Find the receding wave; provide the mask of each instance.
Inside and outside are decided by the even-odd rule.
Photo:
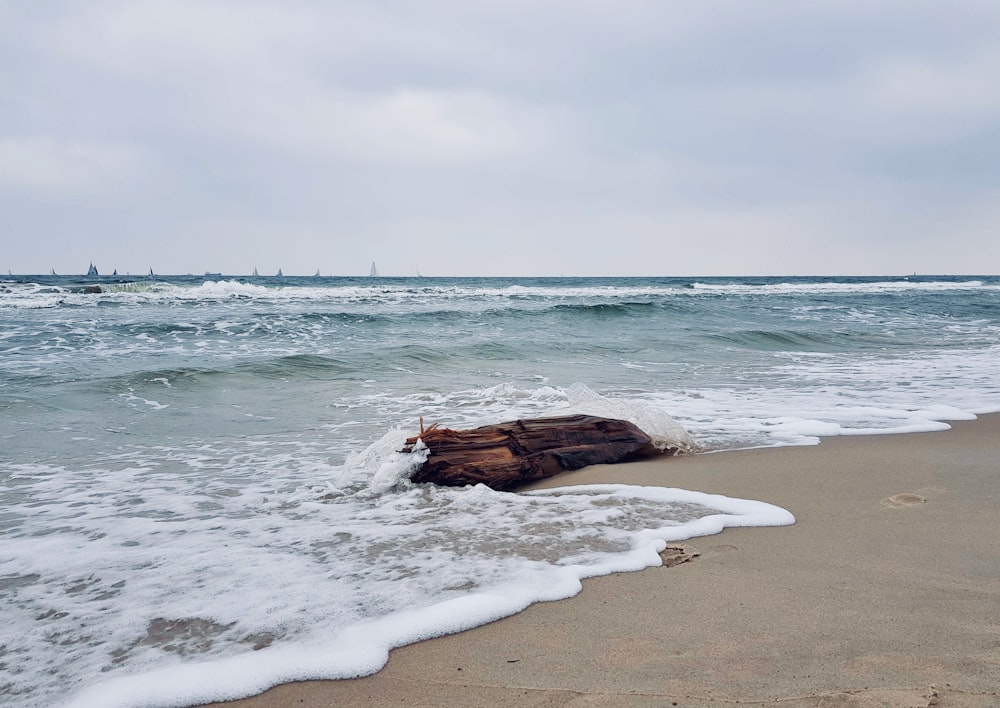
[[[268,378],[284,378],[288,377],[326,379],[342,374],[356,371],[358,367],[344,360],[317,355],[303,354],[280,357],[263,361],[239,364],[234,368],[241,373],[247,373]]]
[[[233,385],[231,379],[236,376],[244,382],[247,376],[268,379],[329,379],[360,370],[358,365],[339,359],[315,355],[290,355],[251,361],[245,361],[215,368],[199,367],[148,369],[88,380],[83,384],[103,391],[146,390],[150,387],[180,390],[208,389]]]
[[[656,308],[658,304],[651,302],[623,302],[617,303],[571,304],[557,304],[550,309],[557,312],[577,313],[601,316],[629,315]]]
[[[524,352],[521,348],[508,343],[491,341],[478,344],[463,348],[459,353],[462,356],[469,356],[481,360],[519,360],[524,356]]]
[[[695,291],[703,293],[750,294],[816,294],[883,293],[905,291],[948,291],[978,289],[1000,290],[1000,284],[987,284],[977,279],[961,281],[921,280],[902,279],[895,280],[860,281],[800,282],[793,281],[746,283],[748,282],[730,283],[695,282],[690,285]]]
[[[741,330],[719,334],[707,334],[704,339],[757,350],[781,351],[787,350],[802,351],[856,348],[860,346],[887,346],[898,345],[903,343],[888,336],[854,332],[814,332],[791,330]]]
[[[123,390],[142,390],[152,386],[187,390],[207,387],[214,381],[231,373],[227,370],[204,367],[178,367],[170,368],[140,370],[109,376],[79,379],[78,384],[90,389],[117,393]]]
[[[421,345],[405,345],[398,347],[394,347],[384,351],[383,356],[387,363],[395,363],[404,367],[416,364],[422,365],[441,366],[455,358],[437,349]]]

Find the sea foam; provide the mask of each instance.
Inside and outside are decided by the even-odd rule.
[[[87,628],[95,636],[111,636],[87,651],[102,655],[106,679],[71,695],[66,706],[176,706],[241,697],[290,680],[351,678],[379,671],[393,647],[474,627],[516,613],[535,602],[567,598],[580,591],[582,578],[657,566],[666,543],[721,532],[725,527],[793,524],[791,513],[765,503],[667,488],[593,485],[515,494],[497,492],[481,486],[462,489],[416,488],[371,499],[358,509],[351,527],[364,538],[363,543],[343,543],[304,589],[301,573],[293,580],[283,576],[297,571],[271,555],[292,556],[308,537],[313,545],[337,538],[348,526],[320,512],[336,505],[313,503],[309,520],[299,520],[297,532],[276,539],[264,530],[289,523],[273,515],[260,520],[257,532],[227,534],[235,555],[245,554],[239,570],[222,564],[226,554],[215,552],[210,537],[199,542],[205,572],[198,584],[165,574],[154,589],[163,596],[155,606],[165,617],[198,615],[222,629],[210,636],[172,638],[192,650],[163,665],[170,641],[116,667],[113,657],[132,653],[129,642],[114,641],[123,624],[134,624],[140,644],[142,627],[156,618],[118,614],[104,625]],[[255,651],[236,642],[227,650],[209,646],[240,625],[242,633],[278,633],[270,615],[287,615],[286,608],[293,613],[270,645]],[[372,605],[343,615],[344,583],[357,573],[372,575],[376,599],[356,597],[351,602]],[[92,576],[108,573],[121,562],[91,550],[86,560]],[[58,677],[72,685],[86,681],[98,673]],[[464,534],[445,544],[441,527]],[[479,522],[474,532],[467,527],[471,513]],[[317,563],[299,561],[299,574]],[[379,582],[388,582],[383,597],[377,590]],[[176,597],[175,587],[186,587],[183,598]],[[263,544],[266,553],[250,551]],[[177,555],[194,550],[181,546]],[[347,562],[342,556],[362,555]]]
[[[0,700],[31,707],[61,702],[166,705],[242,695],[294,677],[355,675],[377,670],[391,646],[485,621],[536,601],[573,594],[588,574],[655,565],[654,550],[665,539],[711,531],[724,523],[784,523],[791,518],[775,511],[729,508],[718,498],[646,497],[634,488],[517,495],[480,488],[441,489],[407,483],[413,457],[398,455],[402,440],[419,432],[419,419],[461,429],[521,418],[584,412],[634,420],[666,447],[713,449],[818,443],[820,436],[932,430],[1000,408],[1000,281],[995,277],[892,279],[475,279],[204,278],[184,277],[101,283],[102,293],[85,292],[81,278],[9,279],[0,289],[0,535]]]

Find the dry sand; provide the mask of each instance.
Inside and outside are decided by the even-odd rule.
[[[792,527],[735,529],[685,542],[676,554],[696,557],[678,565],[587,580],[577,598],[534,605],[518,615],[470,631],[393,650],[388,665],[376,675],[356,680],[302,682],[278,687],[255,698],[220,705],[244,708],[267,706],[621,706],[718,705],[845,706],[1000,706],[1000,416],[993,414],[940,433],[824,439],[820,446],[726,452],[580,470],[538,486],[614,482],[669,486],[773,502],[795,513],[798,522]]]

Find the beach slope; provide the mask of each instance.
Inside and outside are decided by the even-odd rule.
[[[679,565],[586,580],[581,594],[568,600],[538,604],[517,615],[473,630],[396,649],[381,673],[357,680],[303,682],[280,686],[254,698],[219,705],[258,708],[265,706],[552,706],[777,705],[786,706],[1000,706],[1000,416],[992,414],[939,433],[825,439],[819,446],[735,451],[588,468],[539,483],[537,487],[614,482],[676,487],[766,501],[789,509],[798,519],[792,527],[729,529],[716,536],[694,539],[667,553]]]

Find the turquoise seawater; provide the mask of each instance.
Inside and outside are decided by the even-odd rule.
[[[648,528],[681,536],[720,530],[704,519],[746,517],[739,523],[788,523],[779,509],[731,500],[643,496],[633,489],[541,496],[413,487],[405,482],[406,461],[393,453],[402,439],[430,422],[457,428],[579,409],[630,418],[655,434],[698,450],[815,443],[818,436],[945,429],[948,422],[1000,410],[1000,277],[455,279],[202,277],[94,278],[11,276],[0,280],[0,691],[2,705],[45,705],[96,694],[103,705],[182,705],[207,698],[240,695],[288,677],[352,675],[377,670],[386,647],[485,621],[544,597],[570,595],[579,576],[656,562],[641,550]],[[363,652],[353,631],[386,618],[410,630],[390,632]],[[190,693],[177,694],[174,673],[214,667],[189,679]],[[450,601],[460,621],[427,620]],[[416,608],[429,612],[408,626],[399,613]],[[484,600],[500,586],[516,603]],[[496,530],[471,543],[468,530],[490,526]]]

